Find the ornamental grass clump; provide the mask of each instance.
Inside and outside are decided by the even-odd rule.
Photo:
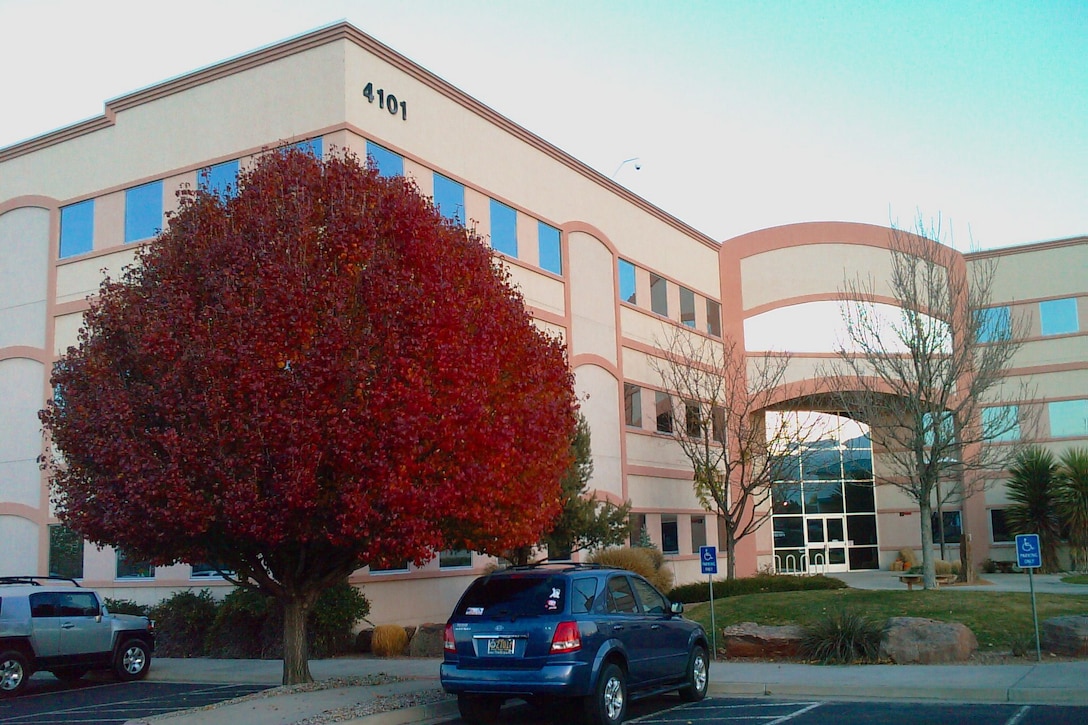
[[[598,550],[588,557],[588,562],[632,571],[644,577],[660,591],[667,592],[671,590],[674,579],[672,571],[667,567],[664,555],[655,547],[631,546]]]
[[[883,633],[882,625],[862,615],[845,609],[841,609],[827,614],[820,619],[805,627],[801,643],[801,652],[804,657],[825,664],[873,663],[878,660],[879,647]]]
[[[403,626],[390,624],[376,626],[372,635],[371,650],[374,655],[380,657],[391,657],[403,655],[409,643],[409,638]]]

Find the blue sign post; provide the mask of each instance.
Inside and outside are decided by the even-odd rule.
[[[710,601],[712,645],[713,650],[712,657],[716,661],[717,650],[716,649],[716,629],[714,609],[713,575],[718,574],[718,568],[716,547],[712,546],[701,546],[699,550],[701,570],[700,572],[708,575]]]
[[[1042,566],[1041,557],[1040,538],[1038,534],[1020,534],[1015,536],[1015,541],[1018,567],[1028,570],[1031,595],[1037,654],[1037,661],[1041,661],[1041,650],[1036,603],[1033,580],[1033,570]]]

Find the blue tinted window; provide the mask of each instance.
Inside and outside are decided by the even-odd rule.
[[[654,274],[650,274],[651,308],[653,312],[663,316],[668,316],[668,284],[667,280]]]
[[[293,148],[310,154],[318,159],[322,158],[323,148],[323,141],[321,137],[314,138],[292,144],[289,148]]]
[[[636,304],[636,279],[635,266],[626,260],[620,259],[618,265],[620,296],[621,300],[632,304]]]
[[[1051,437],[1081,437],[1088,436],[1088,400],[1072,400],[1066,401],[1051,402],[1048,406]]]
[[[517,226],[516,222],[517,216],[516,211],[502,203],[492,199],[490,203],[490,222],[491,246],[495,250],[516,258],[518,253],[517,244]]]
[[[403,157],[375,143],[367,141],[367,154],[368,158],[378,170],[381,176],[388,177],[403,176]]]
[[[237,194],[237,177],[239,169],[239,160],[233,160],[202,169],[198,176],[199,189],[218,196],[222,201]]]
[[[1076,298],[1046,301],[1039,304],[1042,335],[1052,335],[1072,333],[1078,332],[1079,328]]]
[[[557,274],[562,274],[561,244],[559,230],[543,222],[538,222],[538,240],[540,267],[545,270]]]
[[[1020,440],[1019,410],[1017,406],[996,406],[982,409],[983,439],[990,441],[999,442]]]
[[[61,208],[59,257],[62,258],[88,252],[93,249],[94,200],[92,199]]]
[[[721,337],[721,307],[719,303],[709,299],[706,301],[707,319],[707,332],[712,335],[717,337]]]
[[[439,212],[449,220],[464,222],[465,218],[464,209],[464,186],[440,174],[434,173],[434,203]]]
[[[163,185],[161,180],[147,184],[128,189],[125,196],[125,242],[131,242],[152,237],[162,228],[163,208]]]
[[[1008,307],[996,307],[977,310],[976,315],[978,329],[977,336],[978,342],[992,342],[1009,339],[1011,331],[1010,311]]]

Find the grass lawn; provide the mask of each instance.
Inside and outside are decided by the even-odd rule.
[[[1065,583],[1076,584],[1088,584],[1088,574],[1077,574],[1063,577],[1061,581]]]
[[[742,622],[754,622],[767,625],[808,624],[827,614],[844,608],[867,616],[882,623],[892,616],[912,616],[965,624],[976,634],[981,652],[997,652],[1009,650],[1011,642],[1033,636],[1031,596],[1027,593],[962,591],[950,587],[938,590],[902,591],[847,589],[828,591],[806,591],[752,594],[715,600],[715,620],[718,628]],[[1088,614],[1088,596],[1072,595],[1036,594],[1039,622],[1051,617],[1075,614]],[[709,603],[687,605],[684,615],[699,622],[709,631],[710,623]]]

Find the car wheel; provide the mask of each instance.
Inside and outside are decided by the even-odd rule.
[[[82,667],[73,667],[53,670],[52,674],[59,680],[66,683],[72,683],[77,681],[84,677],[87,673],[89,669]]]
[[[585,705],[585,718],[588,725],[617,725],[622,722],[626,713],[627,695],[627,690],[624,672],[617,664],[607,664],[602,670],[593,693],[586,698]]]
[[[121,644],[116,653],[114,664],[114,670],[118,678],[124,681],[143,679],[147,675],[151,660],[150,649],[145,641],[138,639],[129,639]]]
[[[0,697],[14,696],[20,693],[26,688],[30,673],[26,658],[18,651],[11,650],[0,653]]]
[[[706,695],[708,687],[709,661],[706,648],[698,644],[690,653],[685,684],[679,691],[680,698],[687,702],[694,702],[702,700]]]
[[[458,694],[458,707],[461,718],[470,725],[479,724],[484,725],[497,722],[503,702],[501,698],[488,696]]]

